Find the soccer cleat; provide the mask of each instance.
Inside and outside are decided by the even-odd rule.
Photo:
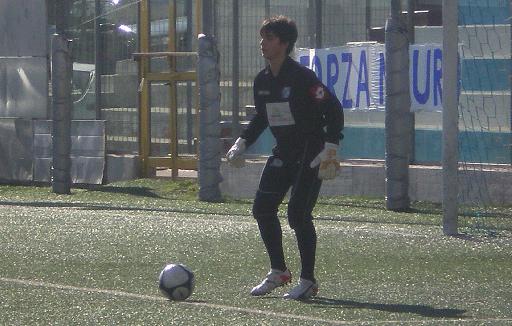
[[[318,291],[318,284],[315,282],[306,279],[300,278],[299,284],[293,288],[287,293],[283,297],[286,299],[301,300],[305,300],[317,295]]]
[[[289,283],[292,277],[291,273],[287,268],[284,272],[276,269],[272,269],[267,275],[265,279],[258,285],[251,290],[251,295],[256,296],[261,296],[267,294],[271,292],[276,288],[284,285]]]

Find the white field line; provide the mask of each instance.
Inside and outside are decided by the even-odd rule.
[[[49,283],[44,282],[0,277],[0,281],[7,283],[12,283],[27,286],[39,287],[81,292],[102,294],[151,301],[169,301],[162,296],[157,296],[143,295],[132,293],[114,290],[91,288],[79,287]],[[257,314],[280,318],[295,319],[306,321],[320,322],[334,324],[344,325],[348,323],[342,321],[328,320],[312,317],[273,312],[247,308],[243,308],[230,306],[206,303],[202,302],[184,301],[176,301],[175,303],[179,304],[204,307],[215,309],[239,312],[251,314]]]
[[[362,320],[356,321],[347,321],[331,320],[301,315],[297,315],[254,309],[207,303],[203,302],[185,301],[177,301],[176,304],[204,307],[214,309],[252,314],[258,314],[277,318],[292,319],[304,321],[325,323],[335,325],[358,325],[363,323],[371,322]],[[71,291],[101,294],[151,301],[168,301],[162,296],[156,296],[144,295],[115,290],[92,288],[80,287],[20,279],[16,279],[0,277],[0,282],[16,284],[26,286],[39,287]],[[434,322],[437,324],[442,323],[486,322],[512,322],[512,318],[478,319],[469,319],[455,319],[445,320],[441,319],[425,320],[412,320],[408,321],[402,320],[371,321],[372,324],[401,324],[405,323],[416,324]]]

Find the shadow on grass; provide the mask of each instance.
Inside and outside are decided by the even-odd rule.
[[[344,308],[365,309],[369,309],[397,313],[412,313],[426,317],[449,318],[462,318],[466,310],[446,308],[434,308],[430,306],[422,305],[394,304],[373,303],[361,302],[350,300],[343,300],[320,297],[316,297],[307,301],[303,301],[306,303],[316,305],[320,307],[335,307]]]
[[[319,220],[337,222],[353,222],[358,223],[379,224],[383,224],[406,225],[413,225],[434,226],[438,226],[439,224],[438,222],[426,221],[415,221],[393,220],[389,220],[374,218],[376,219],[364,218],[359,218],[338,216],[334,217],[326,216],[318,216],[314,219]]]
[[[91,187],[87,188],[88,191],[97,192],[124,194],[136,196],[145,197],[164,199],[164,198],[154,192],[152,188],[136,186],[132,187],[123,187],[103,186],[100,187]]]
[[[486,212],[484,208],[482,211],[475,212],[465,211],[458,213],[463,216],[477,219],[486,218],[498,218],[511,219],[512,217],[512,213],[504,212]]]
[[[358,203],[348,202],[326,202],[319,200],[318,204],[325,206],[346,207],[350,208],[371,209],[387,211],[385,201],[379,202]],[[436,215],[442,214],[442,206],[434,204],[428,205],[432,207],[418,207],[413,204],[412,203],[412,207],[406,209],[392,210],[392,211],[399,213],[423,214]]]
[[[508,206],[497,207],[502,211],[497,211],[493,210],[493,207],[487,208],[465,206],[461,206],[459,210],[459,215],[464,217],[481,218],[503,218],[508,219],[512,218],[512,208]],[[431,203],[425,203],[419,204],[411,203],[411,207],[405,209],[391,210],[397,213],[414,214],[441,215],[443,214],[443,209],[441,204]],[[318,203],[323,206],[329,206],[354,208],[367,209],[372,209],[384,211],[388,211],[385,204],[384,200],[377,202],[358,203],[339,201],[341,202],[328,202],[319,200]]]
[[[469,242],[480,243],[487,242],[490,240],[497,239],[495,238],[503,237],[503,235],[500,231],[496,230],[488,229],[484,229],[480,230],[476,230],[475,234],[461,233],[454,235],[451,236],[451,237]],[[506,227],[505,230],[507,230]]]
[[[115,206],[104,204],[98,204],[75,202],[39,202],[35,201],[31,202],[0,201],[0,205],[29,207],[50,208],[74,208],[88,210],[122,211],[142,211],[158,213],[180,213],[206,215],[226,215],[233,216],[252,217],[251,213],[246,213],[230,212],[227,214],[226,211],[213,211],[205,209],[188,209],[172,208],[152,207],[152,208],[128,206]]]

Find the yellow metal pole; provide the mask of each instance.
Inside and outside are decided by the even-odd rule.
[[[150,142],[151,138],[150,131],[150,112],[149,83],[144,79],[149,72],[149,57],[141,57],[139,61],[139,68],[141,79],[140,109],[139,114],[140,122],[139,133],[139,147],[142,172],[143,176],[147,176],[149,167],[148,162],[148,158],[150,154]],[[140,35],[140,48],[142,52],[146,53],[150,51],[149,41],[150,43],[150,19],[149,0],[141,0],[140,5]]]
[[[170,110],[170,124],[169,122],[171,144],[170,148],[171,156],[171,165],[172,178],[178,178],[178,145],[177,100],[177,82],[173,80],[169,82]],[[169,3],[168,46],[168,51],[172,52],[176,52],[176,0],[170,0]],[[169,56],[169,63],[170,73],[172,74],[176,72],[176,56]]]

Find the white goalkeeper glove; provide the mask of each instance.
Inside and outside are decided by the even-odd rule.
[[[339,174],[340,168],[340,164],[337,158],[337,153],[338,145],[331,143],[325,143],[324,148],[313,160],[310,165],[311,168],[314,168],[319,165],[318,179],[327,180],[333,179]]]
[[[240,168],[244,166],[245,166],[245,159],[243,156],[244,151],[245,153],[246,147],[246,140],[240,137],[239,137],[234,144],[227,153],[226,156],[228,163],[232,166],[236,168]]]

